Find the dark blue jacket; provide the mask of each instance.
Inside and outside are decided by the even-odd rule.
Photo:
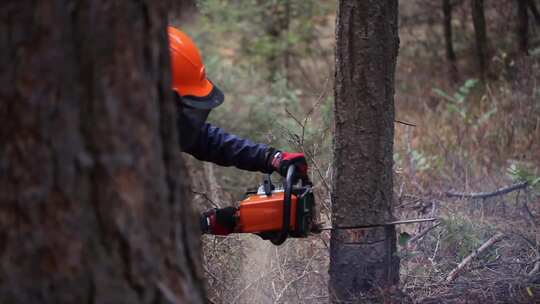
[[[191,119],[189,116],[181,114],[179,118],[179,122],[180,144],[183,151],[190,154],[199,160],[212,162],[222,166],[234,166],[240,169],[252,171],[259,171],[265,173],[271,173],[272,169],[268,163],[269,156],[274,154],[275,149],[263,144],[257,144],[232,134],[227,133],[223,130],[208,123],[197,122],[196,119]]]

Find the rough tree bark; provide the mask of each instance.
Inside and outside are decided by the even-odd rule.
[[[168,1],[8,1],[0,3],[0,122],[0,303],[203,303],[204,299],[200,268],[199,240],[190,206],[184,195],[185,172],[179,156],[175,109],[170,91],[170,78],[166,29]]]
[[[450,0],[443,0],[442,6],[443,10],[443,22],[445,42],[446,52],[446,56],[448,61],[449,67],[449,73],[450,79],[454,82],[458,82],[458,73],[456,59],[456,55],[454,49],[453,43],[452,22],[452,6]]]
[[[332,224],[337,227],[359,224],[373,224],[391,220],[392,200],[392,165],[394,125],[394,77],[399,44],[398,31],[398,0],[381,1],[377,0],[358,1],[354,0],[340,0],[336,25],[336,53],[334,167],[332,201]],[[399,259],[396,255],[396,239],[394,226],[359,230],[333,230],[331,236],[330,263],[330,293],[333,303],[340,303],[357,299],[366,293],[397,284],[399,280]]]
[[[475,34],[476,51],[477,53],[478,67],[481,78],[485,79],[487,68],[488,51],[487,50],[487,36],[485,19],[484,12],[484,0],[471,0],[471,7],[473,23]]]

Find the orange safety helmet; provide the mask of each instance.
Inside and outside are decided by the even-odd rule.
[[[181,98],[183,103],[191,107],[199,109],[211,109],[220,105],[224,99],[223,93],[211,82],[206,77],[205,68],[198,49],[194,42],[184,33],[176,28],[169,26],[168,31],[172,78],[172,88]]]

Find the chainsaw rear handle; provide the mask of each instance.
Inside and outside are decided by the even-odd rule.
[[[275,237],[270,240],[274,245],[280,245],[284,243],[287,238],[289,234],[290,219],[291,209],[292,191],[293,185],[297,182],[296,169],[295,165],[290,165],[287,170],[284,186],[283,216],[282,225],[281,229]]]

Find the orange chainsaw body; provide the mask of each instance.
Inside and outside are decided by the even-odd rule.
[[[269,196],[262,194],[252,194],[242,201],[240,203],[237,213],[237,217],[238,221],[237,226],[238,232],[243,233],[253,233],[273,231],[278,231],[282,228],[283,222],[283,211],[284,191],[275,191]],[[292,194],[291,199],[290,230],[294,230],[296,225],[297,197]]]

